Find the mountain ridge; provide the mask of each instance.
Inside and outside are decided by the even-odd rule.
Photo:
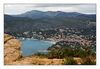
[[[48,17],[52,16],[50,17],[60,16],[71,17],[75,17],[81,15],[86,15],[90,16],[91,15],[95,16],[95,14],[85,14],[77,12],[70,12],[56,11],[47,11],[43,12],[45,11],[31,10],[33,11],[28,11],[24,13],[16,15],[12,15],[10,16],[19,17],[26,17],[33,18],[31,19],[38,18]]]
[[[32,12],[34,11],[25,12],[28,13],[23,16],[21,14],[20,16],[10,15],[4,14],[4,25],[6,33],[8,30],[8,32],[13,31],[13,32],[24,31],[34,30],[45,29],[52,29],[50,28],[54,29],[57,28],[55,29],[60,28],[68,28],[66,27],[70,28],[72,27],[73,28],[87,28],[85,27],[89,24],[87,23],[92,21],[93,22],[97,21],[96,20],[96,15],[88,15],[75,12],[70,12],[68,13],[60,11],[54,12],[48,11],[50,12],[44,12],[38,11]],[[33,14],[35,15],[32,15]]]

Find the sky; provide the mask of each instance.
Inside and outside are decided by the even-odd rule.
[[[57,11],[70,12],[77,12],[87,14],[96,14],[96,4],[52,4],[48,3],[50,4],[4,4],[4,14],[6,14],[15,15],[24,13],[28,11],[34,10],[45,11],[43,12],[50,11]]]

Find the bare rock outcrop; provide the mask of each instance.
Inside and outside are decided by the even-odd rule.
[[[13,62],[18,60],[21,56],[20,48],[21,46],[21,42],[13,37],[14,36],[7,35],[9,34],[4,34],[4,64],[12,64]]]

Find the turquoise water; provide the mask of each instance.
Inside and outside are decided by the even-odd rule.
[[[21,49],[23,57],[24,56],[29,56],[35,53],[40,52],[47,52],[47,48],[51,46],[52,46],[53,43],[50,41],[36,40],[37,39],[31,40],[25,39],[27,40],[22,40],[22,45]]]

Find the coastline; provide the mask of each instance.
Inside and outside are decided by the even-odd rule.
[[[16,38],[22,41],[27,40],[38,40],[48,42],[52,44],[55,44],[59,41],[61,40],[48,39],[42,39],[30,38],[26,38],[22,37],[18,38],[18,37]]]

